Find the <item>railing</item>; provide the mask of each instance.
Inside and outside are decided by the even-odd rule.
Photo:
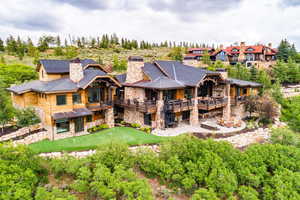
[[[113,102],[116,104],[116,105],[124,107],[131,108],[135,109],[141,112],[148,113],[155,113],[157,109],[156,106],[156,101],[149,100],[141,101],[128,99],[126,100],[122,99],[118,99]]]
[[[168,111],[178,112],[190,110],[192,109],[193,104],[191,100],[170,100],[165,102],[165,109]]]
[[[235,97],[231,97],[231,103],[232,105],[236,105],[236,104],[245,102],[247,100],[247,96],[237,96]]]
[[[205,98],[206,97],[198,99],[198,108],[202,110],[210,110],[219,108],[224,107],[227,103],[228,98],[226,97],[213,97]]]
[[[108,109],[113,107],[114,103],[113,101],[101,101],[98,103],[89,103],[87,106],[88,109],[92,111],[96,111]]]

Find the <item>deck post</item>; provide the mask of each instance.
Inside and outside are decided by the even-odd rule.
[[[225,93],[225,98],[227,98],[226,100],[226,104],[224,108],[223,109],[223,118],[225,121],[229,121],[231,117],[231,104],[230,99],[231,101],[230,96],[230,84],[228,83],[226,84]]]
[[[193,105],[193,106],[190,116],[190,123],[192,126],[196,126],[199,125],[199,118],[198,103],[198,97],[197,99],[198,93],[198,87],[195,87],[194,89],[194,93],[192,101],[194,102]]]
[[[156,103],[157,108],[155,124],[155,128],[158,129],[163,129],[165,127],[164,118],[163,111],[164,113],[163,107],[164,109],[163,93],[164,92],[160,91],[158,93],[158,99]]]

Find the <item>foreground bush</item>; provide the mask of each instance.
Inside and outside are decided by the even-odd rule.
[[[148,176],[157,177],[164,183],[177,190],[182,190],[191,195],[194,194],[192,199],[209,199],[208,195],[213,199],[231,199],[235,197],[239,197],[239,199],[264,199],[268,200],[275,199],[284,199],[279,197],[287,195],[288,199],[298,199],[299,193],[300,195],[298,174],[300,169],[300,149],[290,146],[275,145],[271,144],[259,145],[254,145],[250,147],[244,152],[235,149],[229,144],[221,142],[215,142],[211,140],[200,140],[190,137],[180,137],[164,144],[159,155],[151,152],[142,152],[138,155],[137,164]],[[283,178],[281,173],[290,174],[289,178]],[[279,182],[277,181],[280,177],[284,179]]]
[[[9,144],[0,144],[0,199],[6,200],[11,199],[20,199],[27,200],[32,199],[34,193],[39,183],[45,182],[46,178],[46,170],[41,167],[39,159],[27,148],[24,146],[20,146],[14,147]]]

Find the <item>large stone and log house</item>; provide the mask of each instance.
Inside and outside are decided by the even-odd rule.
[[[246,96],[257,94],[260,84],[251,82],[228,78],[227,72],[221,69],[215,72],[189,66],[176,61],[157,61],[144,63],[143,58],[137,56],[133,56],[128,59],[127,73],[115,76],[109,75],[101,66],[91,59],[80,60],[76,59],[71,61],[65,60],[41,60],[37,68],[39,79],[19,85],[15,85],[8,88],[11,93],[13,103],[15,107],[20,108],[31,106],[35,108],[41,119],[44,128],[48,130],[50,139],[56,139],[86,134],[88,128],[105,123],[113,127],[116,120],[131,123],[136,123],[156,129],[174,128],[182,123],[187,123],[197,126],[201,119],[219,116],[228,121],[233,117],[240,118],[244,117],[243,103]]]
[[[277,49],[272,48],[272,44],[270,42],[267,46],[262,44],[246,46],[245,42],[241,42],[239,46],[231,46],[224,48],[222,44],[219,49],[209,48],[190,48],[184,58],[184,63],[188,65],[194,66],[198,66],[202,65],[202,59],[206,51],[210,56],[211,61],[221,61],[226,64],[229,65],[229,64],[234,65],[239,62],[245,64],[249,67],[252,66],[259,68],[265,68],[272,67],[276,62]]]

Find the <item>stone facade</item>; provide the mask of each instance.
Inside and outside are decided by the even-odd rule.
[[[124,121],[128,123],[137,123],[141,125],[144,125],[144,115],[143,113],[138,111],[133,108],[125,108],[124,111]]]
[[[139,88],[125,87],[125,100],[131,99],[129,100],[131,100],[135,99],[139,101],[144,101],[145,99],[145,92],[144,88]]]
[[[74,82],[78,82],[84,77],[83,68],[80,62],[70,62],[70,79]]]
[[[107,109],[105,112],[105,122],[109,127],[110,128],[114,127],[114,112],[112,107],[111,109]]]
[[[144,66],[144,62],[140,61],[130,61],[129,59],[128,63],[127,72],[126,83],[133,83],[138,81],[143,80],[144,74],[142,68]]]
[[[165,124],[164,118],[162,114],[163,110],[164,104],[163,100],[158,100],[157,103],[157,108],[156,117],[155,117],[156,119],[155,123],[153,125],[155,128],[160,129],[164,128],[164,124]]]
[[[200,125],[199,124],[199,116],[198,103],[198,99],[196,98],[193,99],[194,103],[193,108],[190,115],[190,124],[194,126]]]
[[[223,119],[226,121],[230,120],[231,114],[231,103],[230,88],[230,84],[227,84],[226,87],[225,92],[226,90],[226,94],[225,97],[227,97],[227,102],[224,108],[223,109]]]
[[[245,105],[241,103],[239,103],[233,106],[231,106],[231,110],[232,116],[233,116],[237,119],[242,119],[248,116],[248,114],[245,110]]]

